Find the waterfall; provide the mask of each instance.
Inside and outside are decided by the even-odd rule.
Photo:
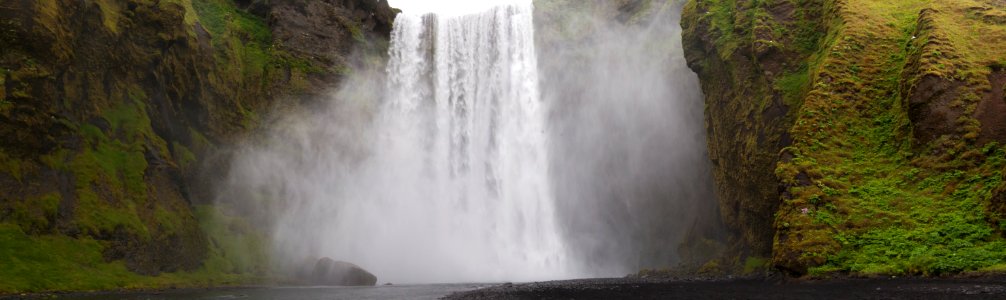
[[[418,276],[402,280],[426,279],[430,272],[449,271],[440,280],[525,280],[562,277],[564,270],[563,246],[556,227],[554,205],[548,179],[548,155],[544,122],[545,110],[540,100],[531,8],[530,4],[502,6],[480,14],[452,17],[401,15],[396,20],[392,37],[388,70],[388,93],[377,119],[379,140],[367,174],[375,187],[356,194],[357,199],[348,199],[359,221],[374,227],[373,232],[358,232],[348,227],[336,226],[334,236],[352,239],[356,245],[337,251],[382,273]],[[370,257],[372,249],[399,249],[387,257]]]
[[[525,281],[623,275],[640,269],[668,267],[680,262],[678,250],[688,233],[716,219],[702,125],[702,104],[695,75],[685,67],[676,17],[680,8],[656,9],[650,22],[637,25],[617,23],[607,14],[582,16],[592,30],[570,34],[549,26],[560,36],[538,36],[552,43],[537,50],[531,0],[466,15],[399,14],[394,23],[387,63],[378,70],[356,67],[327,102],[302,112],[286,113],[269,128],[264,139],[255,139],[237,149],[227,179],[217,197],[269,233],[275,265],[283,271],[302,273],[322,256],[354,263],[376,274],[380,282],[424,283]]]
[[[381,95],[380,99],[354,101],[344,95],[335,95],[330,108],[304,116],[292,116],[275,126],[265,146],[245,148],[234,164],[230,198],[241,199],[250,206],[269,214],[271,235],[282,264],[307,265],[322,256],[352,262],[372,271],[383,282],[406,283],[519,281],[568,278],[572,276],[556,219],[555,205],[550,184],[545,105],[541,102],[530,0],[526,5],[500,6],[476,15],[454,16],[400,14],[395,21],[386,73],[380,80],[354,73],[342,89]]]

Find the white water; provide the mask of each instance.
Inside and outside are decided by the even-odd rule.
[[[377,275],[381,282],[412,283],[521,281],[567,278],[571,275],[557,222],[549,176],[545,126],[545,109],[540,101],[531,3],[503,6],[478,14],[452,17],[400,14],[394,26],[384,97],[370,120],[351,120],[354,124],[369,123],[364,130],[338,129],[341,117],[359,118],[355,112],[306,117],[278,136],[265,148],[245,152],[237,167],[254,166],[255,170],[237,170],[238,174],[277,173],[268,177],[243,175],[239,180],[284,203],[271,213],[279,215],[273,236],[277,249],[292,265],[325,256],[358,264]]]
[[[416,14],[435,13],[441,16],[455,16],[479,13],[490,9],[497,6],[502,6],[525,0],[479,0],[475,1],[471,0],[389,0],[390,6],[411,14]]]
[[[548,179],[548,162],[544,128],[544,111],[539,96],[537,70],[530,5],[501,6],[484,13],[457,17],[402,15],[397,18],[393,34],[388,71],[388,96],[377,121],[379,139],[374,156],[362,175],[369,186],[353,194],[345,209],[355,214],[333,227],[336,240],[352,240],[354,245],[334,244],[331,251],[346,259],[368,265],[378,273],[401,276],[401,280],[433,280],[439,282],[471,280],[525,280],[561,277],[565,275],[563,247],[556,228],[554,205]],[[374,249],[396,249],[389,255],[374,256]],[[373,231],[361,232],[348,225],[366,224]]]

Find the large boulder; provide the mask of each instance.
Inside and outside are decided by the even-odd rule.
[[[342,286],[374,286],[377,281],[377,277],[371,273],[354,264],[341,261],[335,261],[327,257],[319,260],[315,265],[309,279],[311,284],[319,285]]]

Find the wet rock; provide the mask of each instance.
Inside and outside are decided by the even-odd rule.
[[[371,273],[356,265],[348,262],[338,261],[326,257],[319,260],[315,265],[309,279],[311,284],[319,285],[342,286],[372,286],[376,285],[377,277]]]
[[[330,84],[338,81],[341,72],[332,72],[350,63],[352,51],[367,47],[377,40],[389,41],[396,12],[388,4],[386,0],[294,0],[266,2],[269,9],[253,6],[253,10],[268,11],[265,16],[272,31],[274,41],[287,51],[295,54],[316,67],[330,72],[318,72],[307,74],[308,89],[304,92],[325,93]],[[384,53],[386,49],[379,49],[374,51]]]

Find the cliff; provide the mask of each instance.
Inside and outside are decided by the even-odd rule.
[[[1006,262],[1003,215],[1004,127],[1006,44],[1006,3],[995,0],[930,1],[805,0],[716,0],[688,2],[683,17],[685,48],[690,67],[699,74],[706,97],[708,139],[722,215],[732,234],[733,256],[720,261],[736,270],[744,263],[769,258],[772,266],[794,276],[840,274],[866,275],[939,274],[1001,270]]]
[[[48,1],[0,1],[0,137],[0,276],[0,292],[75,290],[218,284],[264,276],[266,263],[254,255],[227,249],[262,248],[260,238],[240,220],[226,217],[212,207],[210,183],[225,167],[218,148],[249,134],[274,112],[307,105],[351,71],[353,51],[384,53],[395,13],[384,0],[300,0],[296,1],[220,0],[56,0]]]

